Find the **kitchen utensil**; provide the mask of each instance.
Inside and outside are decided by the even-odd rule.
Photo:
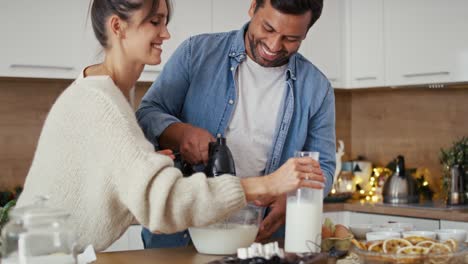
[[[250,204],[238,211],[234,213],[222,222],[216,223],[208,226],[200,227],[191,227],[188,229],[193,242],[198,252],[205,254],[216,254],[220,255],[235,254],[238,248],[249,247],[255,240],[259,226],[263,216],[264,209]],[[235,165],[232,154],[226,143],[226,138],[218,137],[215,142],[209,143],[209,161],[204,171],[208,177],[215,177],[226,174],[236,175]]]
[[[387,179],[384,185],[383,192],[383,203],[400,204],[415,203],[419,201],[419,196],[416,189],[416,183],[411,175],[406,175],[405,170],[405,164],[404,157],[400,155],[397,157],[396,162],[397,166],[394,174]]]
[[[235,254],[238,248],[242,248],[249,247],[255,240],[263,214],[263,210],[253,205],[248,205],[228,218],[226,221],[214,224],[204,227],[191,227],[188,229],[194,245],[198,252],[205,254],[226,255]]]
[[[208,177],[212,177],[221,175],[226,174],[236,175],[235,165],[233,157],[231,152],[226,143],[226,139],[222,137],[218,137],[215,142],[209,142],[209,158],[207,166],[205,168],[205,173]]]
[[[465,179],[464,170],[463,166],[456,164],[451,167],[450,172],[450,182],[448,198],[448,204],[453,205],[457,205],[466,203],[465,202],[465,189],[464,191],[465,186],[464,179]]]

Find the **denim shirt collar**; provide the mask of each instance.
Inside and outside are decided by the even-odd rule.
[[[239,63],[243,62],[247,55],[245,45],[245,39],[244,37],[250,23],[251,22],[247,22],[236,34],[232,43],[231,47],[230,47],[228,56],[235,59]],[[287,79],[296,80],[296,66],[298,54],[296,51],[289,59],[287,70],[286,69]]]

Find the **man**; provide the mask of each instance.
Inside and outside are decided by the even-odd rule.
[[[214,140],[214,136],[225,136],[233,154],[238,177],[245,177],[266,174],[275,170],[298,150],[320,151],[320,166],[327,181],[324,191],[325,196],[331,188],[335,166],[335,111],[333,90],[325,76],[313,65],[297,52],[309,29],[320,16],[324,0],[253,0],[249,10],[251,21],[238,31],[202,35],[189,38],[176,50],[156,81],[144,97],[137,113],[137,117],[147,137],[159,149],[168,148],[179,151],[183,159],[191,164],[206,164],[208,159],[208,143]],[[261,201],[269,207],[269,212],[261,224],[257,241],[265,241],[285,223],[285,196],[273,201]],[[170,247],[187,245],[190,241],[188,232],[166,235],[153,235],[144,229],[142,236],[146,247]]]

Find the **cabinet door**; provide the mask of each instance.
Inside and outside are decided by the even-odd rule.
[[[439,220],[426,219],[420,218],[404,217],[388,215],[382,215],[362,213],[351,213],[350,220],[350,224],[357,224],[361,223],[368,224],[374,224],[378,225],[385,224],[391,222],[410,223],[414,225],[414,230],[422,230],[431,231],[439,229]]]
[[[162,63],[159,65],[151,66],[147,65],[144,70],[139,80],[140,81],[148,81],[153,82],[155,79],[158,72],[163,68],[164,64],[169,58],[178,46],[185,40],[191,36],[203,33],[207,33],[211,32],[211,0],[199,0],[195,1],[191,0],[172,0],[172,4],[173,10],[172,17],[168,25],[168,30],[171,35],[170,39],[164,42],[162,46],[163,51],[162,56]]]
[[[104,56],[104,51],[102,47],[96,38],[93,31],[89,8],[86,7],[80,20],[78,33],[80,37],[80,55],[79,68],[83,69],[87,66],[103,62]]]
[[[2,35],[0,54],[0,76],[52,78],[75,78],[79,72],[77,65],[79,64],[79,22],[83,15],[84,7],[89,1],[57,0],[43,0],[39,1],[23,0],[3,1],[0,10],[0,31]]]
[[[307,58],[325,74],[331,83],[333,87],[343,87],[344,82],[343,81],[343,34],[342,36],[344,1],[340,0],[328,0],[324,2],[322,14],[318,21],[312,26],[307,35],[307,38],[303,41],[299,52]]]
[[[338,212],[324,212],[322,216],[322,223],[324,223],[325,219],[328,218],[333,221],[334,224],[341,224],[347,226],[349,225],[350,212],[346,211],[342,211]]]
[[[240,29],[242,26],[250,20],[248,13],[252,0],[213,0],[212,3],[213,8],[212,11],[213,22],[212,26],[213,32],[222,32]]]
[[[384,0],[384,17],[386,76],[388,85],[407,85],[459,81],[468,79],[468,67],[463,69],[463,65],[468,66],[468,18],[466,14],[468,7],[468,0],[453,0],[449,3],[437,0]]]
[[[353,0],[349,2],[349,20],[348,31],[350,44],[348,45],[350,65],[349,69],[351,88],[371,87],[384,86],[384,61],[383,38],[383,0]]]

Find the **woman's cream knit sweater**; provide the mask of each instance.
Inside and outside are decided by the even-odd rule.
[[[18,202],[18,207],[32,204],[38,195],[46,195],[50,197],[48,207],[64,209],[71,213],[69,224],[78,235],[78,243],[81,248],[92,243],[96,250],[103,250],[120,237],[135,219],[144,226],[155,232],[170,233],[186,229],[187,227],[205,225],[219,220],[246,204],[245,197],[239,179],[231,176],[223,176],[207,180],[204,174],[199,173],[187,178],[183,178],[181,172],[173,166],[173,162],[169,157],[155,153],[153,147],[145,138],[137,122],[133,111],[123,95],[109,76],[94,76],[96,77],[79,78],[60,95],[49,113],[41,133],[34,159],[26,180],[23,192]]]

